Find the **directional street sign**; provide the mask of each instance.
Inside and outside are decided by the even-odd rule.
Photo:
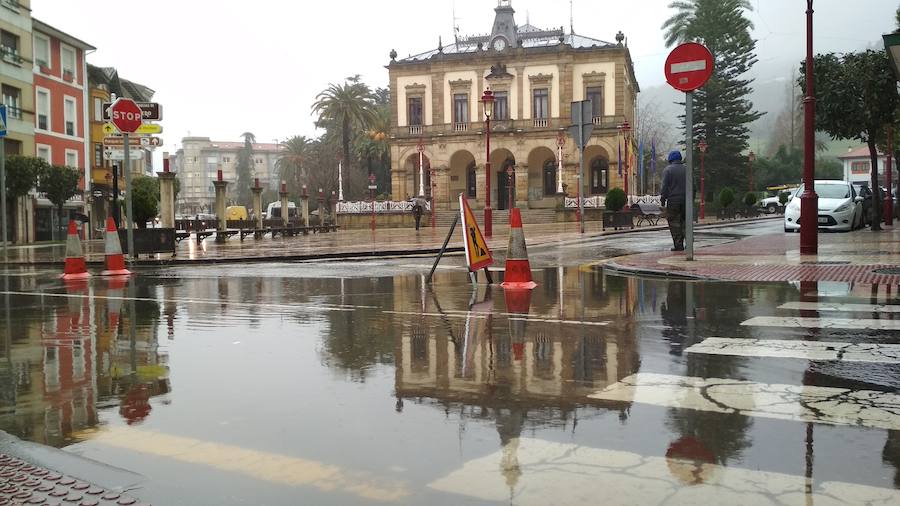
[[[482,268],[487,267],[493,264],[493,258],[468,202],[464,195],[460,193],[459,197],[463,236],[467,263],[469,267],[470,272],[474,272]]]
[[[136,137],[131,139],[130,145],[139,145],[142,147],[155,147],[163,145],[162,139],[158,137]],[[124,146],[124,137],[117,136],[103,137],[103,144],[106,146]]]
[[[0,104],[0,137],[5,137],[7,134],[7,109],[6,105]]]
[[[160,104],[151,102],[135,102],[141,110],[143,120],[148,121],[157,121],[162,120],[162,108]],[[108,121],[110,118],[109,109],[112,104],[111,102],[104,102],[102,105],[102,119]]]
[[[106,122],[102,127],[102,132],[103,130],[104,135],[108,136],[120,133],[116,127],[111,123],[110,122]]]
[[[121,161],[125,159],[124,150],[120,149],[108,149],[104,151],[105,159],[115,161]],[[134,149],[129,151],[129,156],[131,160],[138,160],[142,159],[144,155],[144,151],[138,149]]]
[[[677,90],[685,92],[691,92],[703,86],[712,74],[713,70],[713,57],[709,49],[699,43],[690,42],[677,46],[670,54],[665,63],[665,76],[668,83]]]
[[[144,123],[137,128],[133,133],[140,134],[159,134],[163,132],[162,126],[158,124]]]

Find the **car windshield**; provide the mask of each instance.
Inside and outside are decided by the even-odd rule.
[[[850,190],[848,185],[844,184],[816,184],[815,187],[816,192],[820,198],[838,199],[849,198],[850,196]]]

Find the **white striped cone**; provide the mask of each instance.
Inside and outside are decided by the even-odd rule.
[[[537,285],[533,280],[528,257],[524,233],[522,227],[520,210],[514,207],[510,212],[509,222],[510,224],[508,245],[505,268],[504,281],[501,286],[505,288],[513,288],[530,289]]]
[[[68,228],[66,248],[66,255],[64,268],[64,272],[61,278],[65,280],[83,280],[91,277],[86,268],[86,263],[78,233],[77,226],[74,220],[70,220]]]
[[[131,271],[127,270],[125,266],[125,260],[122,251],[117,229],[113,219],[110,215],[107,219],[105,242],[105,261],[106,269],[100,273],[103,276],[115,276],[130,275]]]

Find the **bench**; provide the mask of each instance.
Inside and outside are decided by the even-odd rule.
[[[180,243],[182,240],[190,238],[191,232],[176,232],[176,243]]]
[[[637,220],[635,226],[640,226],[644,223],[653,226],[657,225],[660,220],[663,216],[663,210],[659,205],[651,203],[635,203],[631,205],[631,210]]]

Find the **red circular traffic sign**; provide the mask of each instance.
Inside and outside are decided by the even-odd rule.
[[[126,98],[118,98],[110,107],[110,120],[115,127],[121,132],[126,133],[134,133],[142,124],[142,112],[139,106],[133,100]]]
[[[678,46],[668,56],[665,63],[665,76],[668,83],[677,90],[691,92],[703,86],[712,74],[713,68],[713,57],[708,48],[699,43],[689,42]]]

